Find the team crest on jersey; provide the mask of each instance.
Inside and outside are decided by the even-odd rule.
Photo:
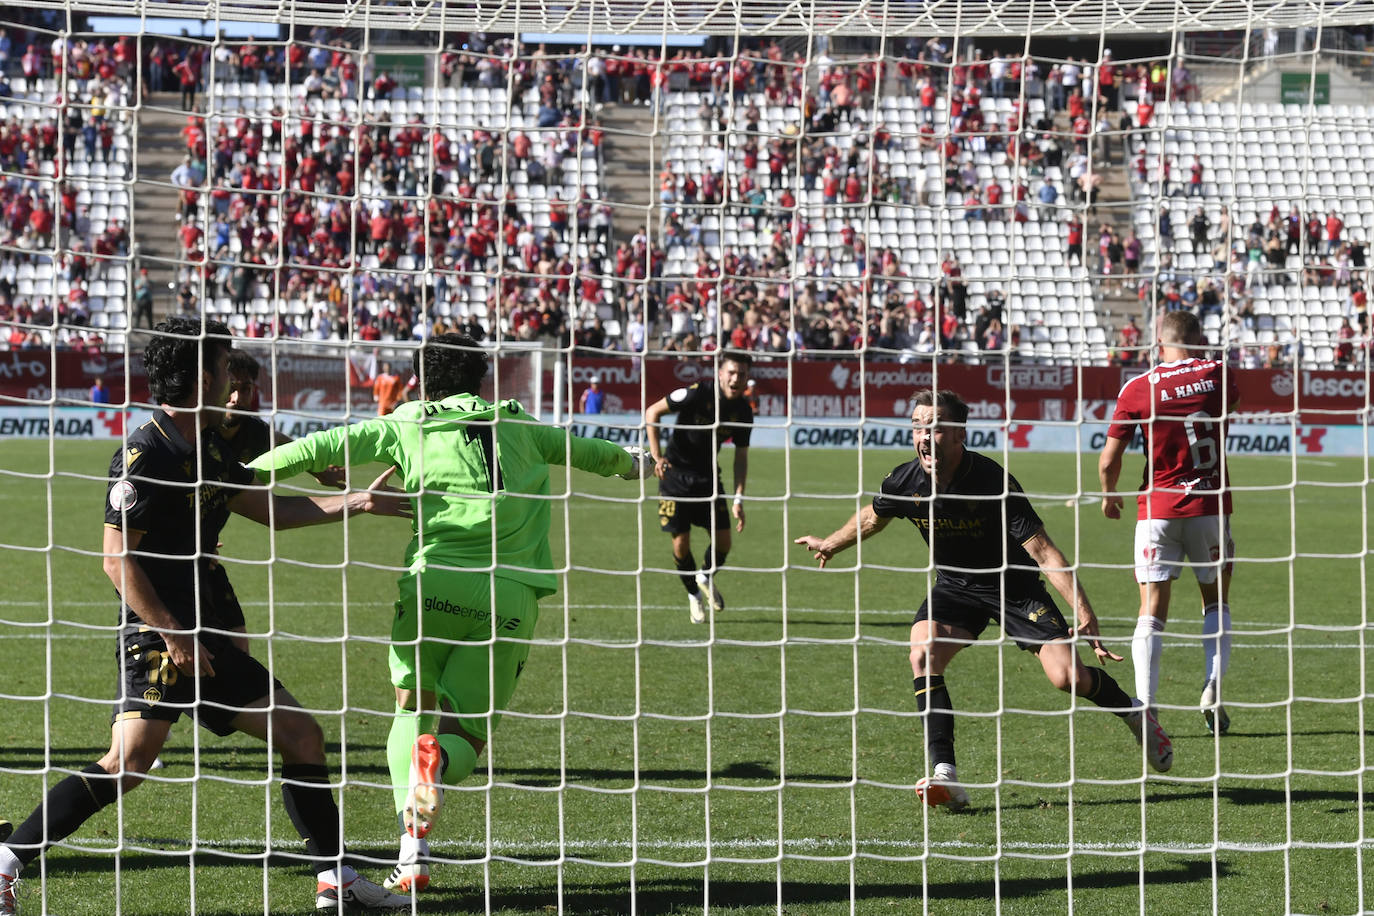
[[[143,699],[150,704],[157,704],[162,698],[162,693],[155,687],[149,687],[143,694]]]
[[[218,463],[221,462],[221,455],[216,445],[212,442],[208,444],[207,450],[212,460]]]

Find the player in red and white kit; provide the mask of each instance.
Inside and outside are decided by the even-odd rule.
[[[1209,730],[1225,733],[1230,721],[1220,701],[1220,682],[1226,671],[1230,652],[1230,613],[1227,600],[1234,547],[1229,526],[1232,504],[1224,453],[1226,415],[1235,408],[1239,395],[1235,374],[1226,372],[1222,362],[1193,356],[1206,344],[1199,321],[1190,311],[1165,313],[1159,324],[1160,361],[1149,373],[1132,378],[1121,389],[1098,467],[1106,518],[1120,518],[1124,499],[1116,493],[1124,454],[1138,427],[1144,431],[1146,463],[1138,500],[1138,518],[1135,536],[1135,575],[1141,591],[1141,607],[1132,645],[1137,695],[1148,707],[1155,704],[1164,631],[1173,581],[1186,565],[1194,570],[1202,596],[1206,673],[1201,705]]]

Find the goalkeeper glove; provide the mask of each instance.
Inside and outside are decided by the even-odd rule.
[[[646,449],[635,446],[625,446],[625,450],[632,458],[634,465],[630,471],[617,475],[624,479],[631,480],[644,479],[653,476],[655,464],[653,457]]]

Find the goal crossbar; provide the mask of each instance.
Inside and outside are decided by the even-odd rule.
[[[619,0],[573,5],[534,0],[504,0],[472,3],[447,0],[418,0],[385,7],[368,2],[307,0],[34,0],[27,7],[122,17],[189,19],[205,22],[266,22],[313,26],[430,31],[539,32],[548,33],[783,36],[819,34],[900,37],[936,34],[1021,37],[1043,35],[1151,34],[1179,32],[1330,27],[1368,22],[1374,18],[1374,2],[1366,0],[1327,4],[1301,0],[1258,2],[1254,0],[1179,0],[1173,4],[1150,0],[1008,0],[996,4],[941,0],[926,3],[858,0],[753,0],[663,0],[649,4]]]

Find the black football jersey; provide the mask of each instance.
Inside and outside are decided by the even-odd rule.
[[[1043,524],[1016,480],[992,459],[967,449],[949,489],[938,493],[931,505],[931,478],[917,458],[894,469],[882,482],[880,493],[873,498],[872,507],[881,518],[908,518],[931,548],[939,578],[971,587],[998,587],[1002,581],[1000,571],[1006,563],[1006,587],[1010,594],[1038,582],[1040,569],[1022,545],[1037,533]]]
[[[254,416],[239,416],[236,424],[231,427],[221,426],[218,431],[228,444],[232,455],[241,463],[247,463],[268,451],[273,446],[273,432],[271,426],[261,418]]]
[[[126,445],[116,450],[111,461],[105,509],[105,524],[116,529],[141,532],[143,536],[133,555],[161,599],[182,626],[221,626],[215,614],[215,598],[208,590],[208,566],[230,512],[227,503],[255,478],[253,472],[237,461],[215,426],[202,429],[199,463],[194,444],[187,441],[166,413],[159,410],[152,419],[129,435]],[[130,609],[126,623],[137,618]]]
[[[738,448],[748,448],[753,424],[753,410],[745,397],[732,400],[721,398],[717,406],[717,387],[714,378],[672,392],[667,398],[670,412],[678,414],[665,455],[674,468],[702,476],[715,477],[715,456],[721,444],[729,440]]]

